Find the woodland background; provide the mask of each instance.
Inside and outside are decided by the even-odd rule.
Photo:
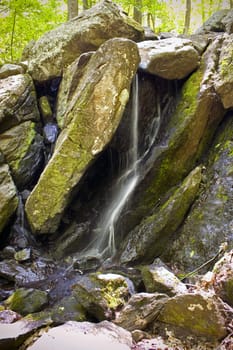
[[[0,0],[0,65],[9,62],[17,62],[20,58],[24,47],[32,40],[38,39],[43,33],[52,29],[61,23],[76,16],[84,10],[89,8],[99,1],[91,0],[8,0]],[[188,34],[192,33],[214,12],[221,9],[228,9],[233,7],[233,0],[115,0],[124,10],[130,16],[145,26],[149,27],[157,33],[164,32],[170,32]]]

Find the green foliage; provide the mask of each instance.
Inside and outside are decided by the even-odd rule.
[[[16,62],[20,59],[23,49],[30,40],[36,40],[45,32],[50,30],[62,22],[66,21],[66,12],[61,10],[61,1],[57,0],[49,0],[43,4],[37,0],[3,0],[0,4],[1,33],[0,42],[0,65],[6,62]]]
[[[68,0],[0,0],[0,16],[1,26],[0,49],[0,65],[6,62],[17,62],[20,58],[23,49],[30,40],[36,40],[44,33],[52,29],[60,23],[67,21],[67,4]],[[120,5],[131,17],[135,17],[135,7],[143,16],[139,16],[143,25],[151,27],[156,33],[173,31],[177,33],[182,33],[183,31],[185,16],[185,0],[112,0]],[[190,31],[193,32],[214,12],[222,8],[230,8],[230,1],[220,0],[216,1],[210,0],[192,0]],[[99,0],[77,0],[79,9],[79,12],[88,7],[92,7]]]

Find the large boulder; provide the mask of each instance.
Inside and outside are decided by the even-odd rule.
[[[198,67],[199,61],[199,55],[195,48],[190,40],[181,38],[169,38],[164,40],[156,41],[146,41],[138,43],[138,46],[141,58],[140,68],[152,74],[154,74],[166,79],[182,79],[186,77]]]
[[[62,70],[83,53],[95,50],[102,44],[109,39],[117,37],[126,38],[137,41],[143,40],[144,34],[144,30],[139,24],[128,17],[119,9],[119,7],[108,0],[104,0],[83,13],[79,16],[65,23],[53,30],[47,33],[32,45],[23,55],[23,59],[29,60],[29,71],[35,81],[45,81],[62,75]]]
[[[121,256],[121,262],[129,264],[143,262],[149,262],[153,261],[155,257],[159,256],[163,251],[172,234],[174,233],[183,221],[186,214],[197,195],[201,180],[201,167],[196,167],[175,192],[159,210],[154,214],[145,218],[140,225],[130,232],[126,245]]]
[[[196,34],[204,34],[212,32],[217,32],[215,33],[223,32],[227,32],[228,34],[232,33],[233,27],[233,22],[232,17],[233,11],[231,10],[223,9],[225,10],[220,10],[214,13],[196,32]]]
[[[216,75],[215,83],[215,87],[217,92],[220,96],[223,104],[225,108],[233,108],[233,63],[232,59],[233,51],[233,34],[232,34],[225,36],[220,54],[219,61],[219,67],[218,72]]]
[[[17,207],[18,203],[17,191],[9,170],[9,166],[6,164],[2,164],[4,165],[0,165],[0,234],[7,223],[8,223],[11,217],[14,213]]]
[[[63,350],[66,346],[70,350],[75,350],[78,346],[83,350],[88,350],[92,349],[99,350],[107,349],[120,350],[130,350],[133,344],[131,334],[127,331],[107,321],[96,324],[88,322],[79,322],[71,321],[60,326],[52,328],[43,333],[44,334],[26,349],[31,350],[39,350],[50,349]]]
[[[5,301],[5,305],[12,310],[15,311],[24,316],[25,315],[39,311],[48,303],[48,299],[47,292],[41,290],[30,288],[31,289],[19,288]]]
[[[86,310],[87,313],[96,319],[100,321],[107,319],[113,319],[115,311],[121,307],[125,304],[130,295],[130,287],[129,283],[126,278],[120,275],[108,273],[110,274],[93,273],[88,276],[86,276],[73,286],[73,294],[75,297]]]
[[[0,133],[8,129],[13,126],[17,125],[22,122],[30,120],[35,121],[39,121],[39,113],[37,105],[35,88],[34,87],[32,80],[30,76],[26,74],[20,74],[16,75],[10,76],[4,79],[0,79]]]
[[[40,328],[45,325],[45,321],[31,321],[22,319],[16,322],[12,323],[9,324],[5,323],[0,324],[0,348],[3,350],[15,350],[19,349],[20,345],[35,332]]]
[[[141,268],[142,277],[145,288],[148,293],[152,293],[156,292],[161,293],[165,293],[170,296],[187,292],[187,288],[185,284],[180,281],[166,266],[166,265],[161,262],[160,259],[156,259],[152,264],[148,266],[146,265]]]
[[[233,149],[232,136],[233,130],[232,113],[223,122],[214,141],[206,163],[205,180],[205,185],[200,196],[192,208],[183,225],[177,232],[177,238],[168,249],[166,253],[166,261],[172,262],[183,271],[191,271],[214,257],[218,252],[220,247],[223,242],[228,242],[229,246],[233,247],[232,229],[233,225],[232,217],[233,213],[233,195],[232,191],[233,181],[233,170],[232,166],[233,158]],[[202,273],[206,270],[201,270]]]
[[[41,176],[39,181],[26,202],[26,211],[29,223],[33,231],[37,233],[50,233],[55,232],[59,224],[61,216],[71,197],[72,191],[77,184],[88,167],[108,143],[111,139],[119,123],[129,96],[130,84],[139,64],[139,56],[136,44],[132,41],[125,39],[116,39],[110,40],[103,44],[97,52],[93,55],[88,64],[72,101],[72,105],[67,116],[68,123],[67,127],[63,129],[57,141],[53,156]]]
[[[30,121],[26,121],[9,129],[0,135],[0,149],[4,156],[6,161],[10,167],[13,178],[18,188],[21,188],[30,182],[34,182],[34,177],[40,166],[42,162],[42,146],[43,148],[42,138],[36,131],[36,124]]]
[[[125,306],[117,315],[114,323],[130,331],[137,330],[147,330],[152,322],[156,319],[164,306],[168,298],[165,294],[153,293],[140,293],[133,295]]]
[[[189,293],[175,296],[167,301],[161,311],[158,317],[158,321],[170,325],[183,329],[186,333],[208,338],[214,341],[215,339],[222,340],[227,334],[225,323],[225,320],[221,311],[221,304],[210,294],[203,292]]]

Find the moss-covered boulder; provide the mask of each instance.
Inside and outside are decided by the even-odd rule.
[[[72,105],[67,116],[68,123],[59,136],[56,145],[54,153],[49,163],[42,174],[36,186],[33,190],[26,203],[26,212],[30,226],[35,233],[50,233],[55,232],[60,222],[61,216],[71,197],[72,191],[95,158],[106,146],[111,139],[121,119],[124,109],[129,97],[129,92],[132,79],[137,69],[139,61],[139,56],[137,46],[134,42],[126,39],[111,39],[102,45],[99,49],[92,57],[86,67],[86,70],[72,100]]]
[[[180,186],[154,215],[146,217],[134,230],[130,232],[127,242],[120,259],[122,263],[133,264],[131,263],[151,262],[162,253],[171,237],[179,226],[183,221],[186,214],[197,195],[201,180],[201,168],[197,167],[188,175]]]
[[[179,294],[186,293],[187,289],[186,285],[179,280],[166,266],[166,265],[156,259],[156,261],[151,265],[142,266],[141,271],[142,277],[145,288],[148,293],[155,293],[153,292],[161,293],[165,293],[170,296],[175,296],[173,295]]]
[[[233,195],[232,191],[233,183],[233,169],[232,165],[233,159],[233,144],[232,140],[233,128],[233,123],[232,114],[229,114],[221,125],[213,143],[205,164],[206,170],[204,176],[204,182],[205,186],[202,190],[202,193],[193,206],[183,225],[177,232],[176,239],[168,249],[166,253],[166,261],[173,263],[182,271],[191,271],[215,257],[219,251],[220,247],[223,242],[228,242],[229,247],[233,248],[233,241],[232,232],[233,222],[232,218],[233,212]],[[206,269],[212,269],[214,262],[208,265],[199,272],[204,273]]]
[[[201,337],[202,336],[212,340],[216,339],[221,340],[226,336],[227,332],[225,325],[225,320],[221,312],[221,306],[216,299],[210,294],[202,292],[200,293],[190,293],[179,295],[169,299],[165,304],[158,317],[158,321],[183,329],[183,332],[190,333]]]
[[[26,74],[20,74],[16,75],[10,76],[4,79],[0,79],[0,133],[8,129],[13,126],[17,125],[22,122],[30,120],[35,121],[39,121],[39,113],[37,105],[36,96],[34,85],[32,80],[30,76]]]
[[[100,321],[107,319],[113,319],[116,310],[123,306],[126,302],[130,295],[129,285],[126,278],[120,275],[116,274],[108,274],[95,273],[86,276],[79,282],[73,286],[73,294],[79,303],[83,306],[87,313],[87,314],[91,315]]]
[[[117,37],[127,38],[132,40],[139,41],[143,39],[144,35],[144,30],[139,24],[128,17],[123,13],[117,5],[108,0],[104,0],[99,3],[70,21],[65,23],[53,30],[47,33],[27,49],[23,55],[23,59],[29,60],[29,71],[35,81],[45,81],[62,75],[62,70],[83,53],[95,50],[102,44],[109,39]]]
[[[215,87],[217,92],[220,96],[222,101],[225,108],[233,108],[233,34],[224,37],[219,60],[219,67],[217,75],[216,73]]]
[[[34,181],[34,177],[40,166],[42,162],[42,149],[43,145],[41,136],[37,134],[36,129],[36,124],[30,121],[26,121],[9,129],[0,135],[0,149],[4,156],[6,161],[11,169],[12,176],[18,188],[21,188],[29,183]]]
[[[168,120],[150,157],[143,164],[140,175],[143,180],[137,187],[137,189],[131,197],[131,203],[133,210],[125,212],[121,229],[125,235],[143,218],[154,211],[155,207],[164,203],[168,195],[165,194],[174,186],[178,184],[195,166],[209,146],[216,130],[225,113],[221,101],[214,88],[214,82],[220,47],[221,49],[221,38],[216,38],[204,53],[199,69],[191,75],[182,87],[175,112],[166,117]]]
[[[29,289],[19,288],[5,301],[5,305],[12,310],[15,311],[24,316],[28,314],[36,312],[41,310],[48,302],[48,298],[47,293],[41,290],[31,288]]]
[[[9,167],[7,164],[2,164],[4,165],[0,165],[0,234],[7,223],[8,223],[11,217],[14,213],[17,207],[18,203],[17,191],[14,183],[11,176],[10,172]]]
[[[140,67],[142,69],[149,73],[154,74],[166,79],[182,79],[186,77],[198,67],[199,61],[199,54],[193,46],[191,41],[187,39],[179,38],[174,37],[158,41],[148,41],[140,42],[138,45],[141,58]]]

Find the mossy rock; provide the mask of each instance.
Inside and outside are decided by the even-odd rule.
[[[233,247],[232,230],[232,219],[233,197],[232,193],[233,179],[232,165],[233,159],[233,148],[232,137],[233,129],[232,114],[230,113],[223,122],[217,133],[209,153],[206,158],[203,187],[199,197],[193,206],[184,224],[178,231],[176,235],[176,240],[169,246],[163,259],[171,263],[175,263],[180,270],[186,272],[191,271],[210,260],[217,254],[222,243],[226,241],[231,249]],[[203,273],[212,268],[215,261],[214,261],[199,272]]]
[[[129,290],[128,284],[126,280],[123,276],[115,274],[105,274],[98,273],[94,274],[90,274],[89,276],[85,276],[80,282],[73,286],[73,294],[85,309],[87,313],[93,316],[100,321],[106,319],[110,319],[114,318],[114,313],[118,308],[123,306],[130,295]]]
[[[194,334],[200,337],[205,337],[213,340],[217,339],[220,340],[226,336],[227,332],[224,318],[221,313],[220,306],[213,296],[212,296],[203,292],[201,293],[197,293],[180,295],[169,299],[165,304],[158,318],[159,321],[169,325],[173,325],[182,329],[189,333]]]
[[[9,308],[13,310],[24,316],[28,314],[36,312],[41,310],[48,302],[48,297],[46,292],[39,290],[31,288],[30,289],[21,288],[17,290],[5,301],[5,305]]]
[[[201,168],[197,167],[188,175],[180,186],[163,205],[156,213],[145,218],[140,225],[130,232],[127,242],[120,259],[122,264],[131,264],[152,262],[157,257],[162,254],[173,234],[183,221],[187,212],[197,195],[201,180]]]
[[[27,121],[16,126],[11,128],[0,135],[0,149],[5,157],[6,161],[10,167],[13,179],[18,187],[21,188],[27,184],[34,181],[33,177],[40,166],[42,161],[42,149],[43,145],[42,141],[42,137],[39,136],[36,131],[36,123],[29,121]]]

